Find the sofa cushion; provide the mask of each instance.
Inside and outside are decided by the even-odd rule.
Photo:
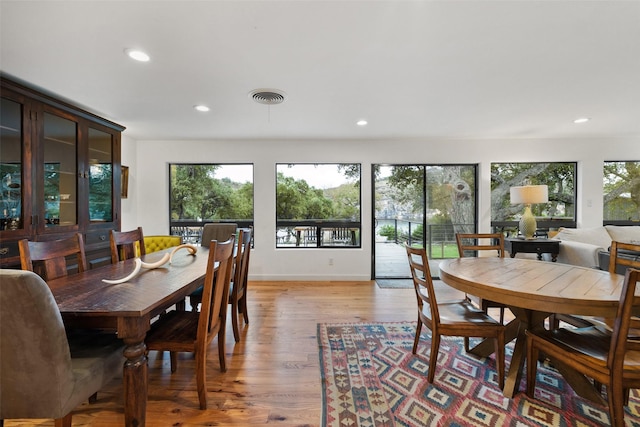
[[[640,226],[622,226],[606,225],[605,228],[610,236],[612,240],[624,243],[640,244]]]
[[[587,228],[561,228],[558,234],[554,235],[554,239],[569,241],[573,241],[595,245],[602,248],[608,248],[611,244],[612,238],[604,227],[600,226],[601,227]]]

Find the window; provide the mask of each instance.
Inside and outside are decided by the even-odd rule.
[[[611,224],[624,225],[633,221],[640,221],[640,161],[605,161],[603,173],[603,216],[604,224]]]
[[[538,235],[545,235],[548,230],[560,227],[575,227],[576,207],[575,203],[576,197],[576,162],[556,162],[552,163],[491,163],[491,224],[494,230],[503,231],[510,235],[517,235],[518,221],[523,211],[523,205],[511,205],[510,200],[510,187],[525,185],[547,185],[549,202],[545,204],[531,205],[532,212],[537,219],[538,229]]]
[[[361,193],[360,189],[361,169],[360,164],[277,164],[276,213],[276,247],[281,248],[355,247],[360,247],[361,219]]]
[[[199,243],[203,225],[207,222],[232,222],[243,228],[253,226],[253,164],[169,164],[170,220],[171,234],[182,236],[184,242]]]

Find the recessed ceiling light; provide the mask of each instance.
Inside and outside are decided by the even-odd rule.
[[[148,62],[150,59],[149,55],[144,52],[140,50],[134,49],[125,49],[125,53],[131,58],[137,61],[144,62]]]
[[[198,111],[202,112],[206,112],[210,111],[210,108],[204,105],[195,105],[194,108],[195,109]]]
[[[365,126],[369,123],[365,120],[360,120],[355,123],[359,126]]]
[[[588,122],[590,119],[591,118],[584,117],[583,118],[579,118],[574,120],[574,123],[579,124]]]

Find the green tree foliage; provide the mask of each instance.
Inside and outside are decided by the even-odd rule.
[[[278,171],[277,175],[276,204],[276,213],[278,219],[327,219],[332,218],[333,212],[333,207],[331,199],[325,197],[323,191],[312,187],[304,180],[296,180],[295,178],[286,176],[282,173]]]
[[[217,179],[215,175],[220,166],[212,164],[175,164],[170,166],[171,194],[171,216],[173,220],[183,219],[202,220],[225,219],[233,219],[240,220],[253,218],[253,183],[240,184],[232,181],[228,178]]]
[[[532,209],[533,215],[558,218],[575,218],[575,163],[568,163],[558,162],[556,163],[492,163],[491,168],[491,210],[492,220],[498,221],[515,220],[521,214],[523,209],[521,205],[510,205],[510,187],[530,184],[535,185],[548,185],[549,203],[533,205]]]
[[[603,182],[604,190],[604,220],[640,220],[640,161],[630,161],[626,162],[604,162],[604,178]]]

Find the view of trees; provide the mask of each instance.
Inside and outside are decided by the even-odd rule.
[[[336,165],[335,172],[337,181],[342,182],[337,186],[325,189],[316,188],[308,184],[305,179],[286,175],[280,170],[288,170],[296,165],[282,165],[277,173],[276,204],[276,214],[278,220],[298,220],[311,219],[360,221],[360,164],[350,164],[348,165]]]
[[[617,220],[640,220],[640,161],[615,162],[604,162],[603,181],[604,220],[616,221]]]
[[[552,218],[562,218],[575,219],[575,187],[576,163],[570,162],[559,162],[555,163],[491,163],[491,215],[492,221],[502,221],[517,220],[523,209],[522,205],[510,205],[510,187],[526,185],[547,185],[549,200],[548,204],[538,204],[531,207],[534,216]]]
[[[253,183],[248,181],[243,183],[235,182],[227,177],[217,178],[216,173],[224,166],[215,164],[170,164],[170,211],[172,220],[186,219],[199,221],[224,219],[229,220],[253,220]],[[251,164],[246,166],[252,168]]]

